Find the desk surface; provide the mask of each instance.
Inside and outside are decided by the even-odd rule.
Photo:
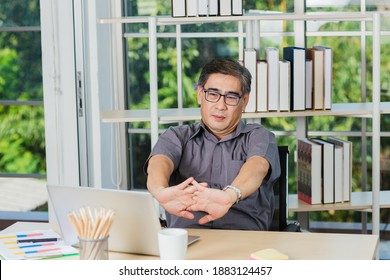
[[[268,248],[273,248],[289,256],[289,259],[314,259],[318,260],[343,259],[351,260],[364,259],[374,259],[378,244],[378,236],[357,234],[353,235],[347,234],[278,232],[244,231],[188,229],[189,234],[202,236],[200,240],[190,246],[187,255],[188,259],[199,260],[213,260],[232,259],[243,260],[247,259],[252,252]],[[112,258],[139,259],[140,256],[134,255],[125,255],[113,253]],[[145,256],[145,259],[153,259],[153,258]]]
[[[188,229],[189,234],[202,236],[200,240],[189,246],[188,251],[187,258],[191,260],[221,260],[225,259],[236,260],[246,260],[252,252],[268,248],[274,248],[287,255],[293,260],[299,259],[308,260],[328,260],[335,259],[342,260],[375,259],[379,241],[378,235],[352,234],[312,233],[278,232],[246,231],[222,230]],[[31,223],[19,222],[4,230],[3,233],[37,229],[57,228],[45,223]],[[113,252],[109,252],[109,259],[114,260],[154,260],[159,258],[155,256],[148,256]]]

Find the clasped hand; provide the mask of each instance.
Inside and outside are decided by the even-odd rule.
[[[220,218],[226,214],[232,204],[231,197],[228,193],[218,189],[213,189],[208,187],[207,183],[199,183],[191,177],[178,185],[165,188],[160,191],[156,196],[156,198],[162,207],[171,214],[189,219],[194,219],[194,214],[189,211],[202,211],[206,213],[198,222],[200,224],[204,224]]]

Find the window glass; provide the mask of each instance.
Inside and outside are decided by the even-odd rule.
[[[17,0],[15,1],[1,1],[0,6],[0,190],[1,194],[0,211],[20,211],[47,210],[47,195],[45,186],[46,168],[45,137],[42,80],[42,65],[40,23],[39,0],[26,1]]]
[[[343,12],[360,11],[360,1],[353,1],[331,0],[324,1],[312,0],[306,0],[307,13],[308,12]]]
[[[40,32],[35,31],[29,32],[8,32],[0,30],[0,91],[1,95],[0,99],[5,100],[26,100],[43,101],[42,82],[42,72],[41,41]]]
[[[36,26],[40,26],[39,0],[32,0],[28,1],[22,0],[15,0],[11,1],[0,1],[0,27],[19,27]]]

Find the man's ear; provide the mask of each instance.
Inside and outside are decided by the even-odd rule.
[[[242,112],[245,112],[245,109],[249,101],[249,93],[245,94],[244,93],[243,100],[243,105]]]
[[[197,92],[197,99],[198,105],[201,105],[202,96],[203,92],[201,87],[199,86],[198,85]]]

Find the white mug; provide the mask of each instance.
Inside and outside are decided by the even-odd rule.
[[[159,231],[158,236],[159,247],[160,257],[161,260],[182,260],[186,259],[187,248],[188,238],[188,234],[187,230],[178,228],[166,228]]]

